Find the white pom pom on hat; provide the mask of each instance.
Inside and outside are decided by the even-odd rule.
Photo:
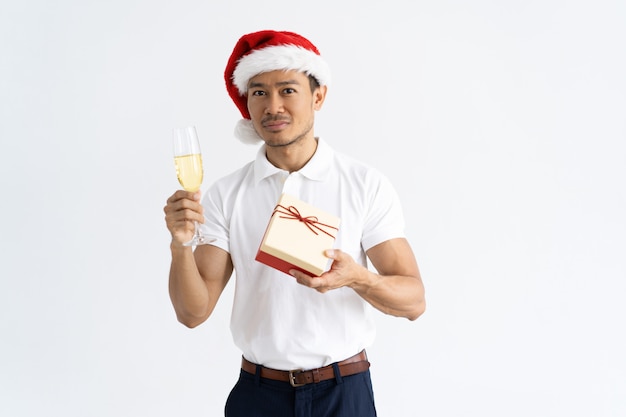
[[[235,136],[244,143],[255,144],[262,140],[253,127],[247,107],[247,85],[249,80],[260,73],[278,70],[296,70],[314,77],[320,85],[328,85],[330,81],[330,69],[318,50],[309,40],[293,32],[266,30],[243,35],[236,44],[227,64],[224,74],[227,91],[242,115],[243,119],[238,122],[235,129]]]

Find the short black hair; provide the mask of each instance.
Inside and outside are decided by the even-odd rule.
[[[313,92],[318,88],[320,87],[320,83],[319,82],[314,76],[309,74],[308,76],[309,80],[310,88],[311,88],[311,92]]]

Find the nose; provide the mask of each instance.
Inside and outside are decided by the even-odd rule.
[[[277,114],[282,112],[283,110],[283,101],[279,94],[268,95],[267,104],[265,111],[266,114]]]

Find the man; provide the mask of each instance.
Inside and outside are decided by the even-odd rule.
[[[373,307],[387,314],[416,320],[425,310],[424,290],[415,257],[404,235],[403,215],[396,193],[386,178],[375,170],[333,150],[328,143],[314,135],[314,116],[324,103],[330,77],[328,67],[315,46],[300,35],[289,32],[262,31],[244,35],[235,46],[225,71],[226,88],[243,116],[235,135],[243,141],[264,141],[255,160],[214,183],[200,202],[200,194],[177,190],[168,200],[165,209],[167,226],[172,236],[171,248],[170,295],[179,321],[191,328],[203,323],[211,314],[232,273],[236,274],[231,326],[234,342],[243,351],[240,378],[226,402],[226,416],[361,416],[376,416],[366,350],[374,340]],[[328,271],[316,278],[294,269],[288,275],[256,261],[255,256],[271,215],[282,192],[287,193],[341,218],[334,249],[328,248],[325,255],[332,260]],[[194,221],[201,222],[204,235],[214,240],[211,244],[198,246],[194,251],[183,243],[190,240],[194,232]],[[367,269],[367,258],[377,272]]]

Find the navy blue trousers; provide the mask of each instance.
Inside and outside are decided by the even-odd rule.
[[[375,417],[376,413],[371,380],[369,370],[361,373],[345,377],[338,376],[334,379],[323,381],[294,388],[288,382],[276,381],[259,377],[259,371],[255,376],[242,370],[238,381],[230,393],[225,406],[225,417]]]

